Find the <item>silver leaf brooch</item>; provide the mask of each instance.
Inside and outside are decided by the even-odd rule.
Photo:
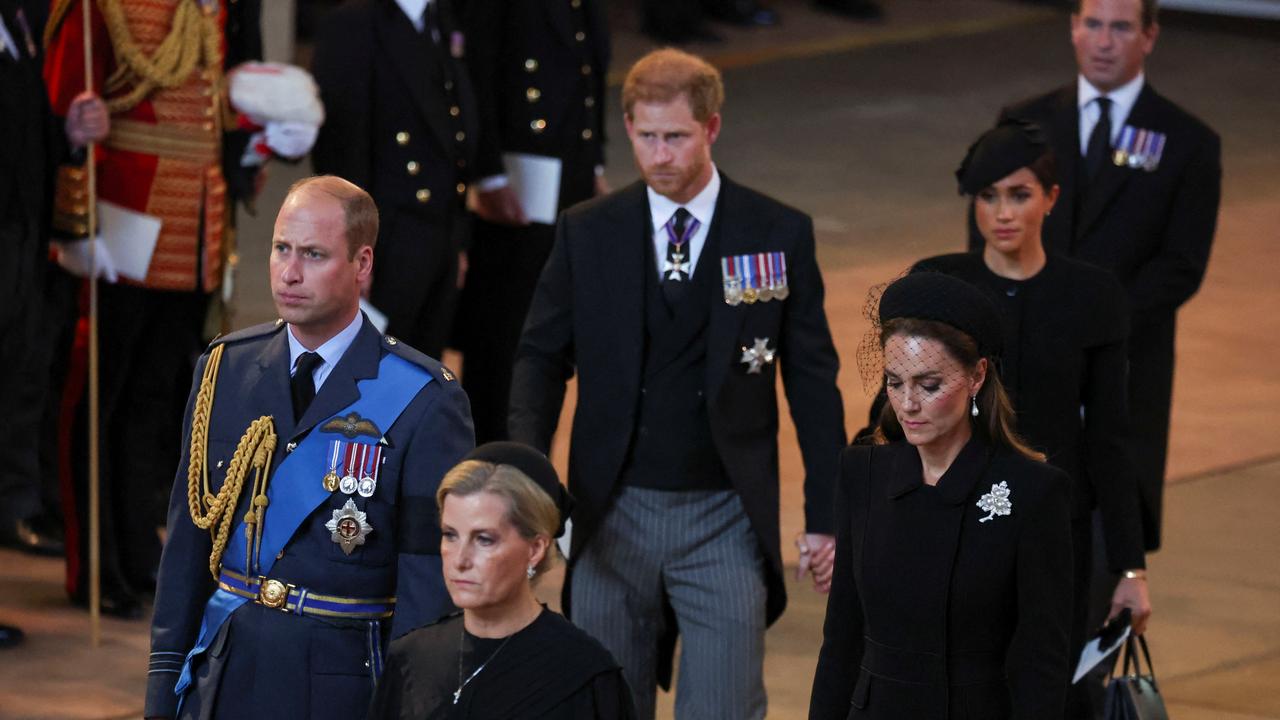
[[[1010,498],[1011,493],[1005,481],[992,485],[991,491],[983,495],[976,504],[981,510],[989,514],[982,518],[978,522],[986,522],[997,516],[1011,516],[1012,506]]]

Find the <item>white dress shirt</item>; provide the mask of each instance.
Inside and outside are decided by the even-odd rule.
[[[1086,154],[1089,140],[1093,130],[1100,118],[1100,107],[1094,100],[1104,95],[1113,102],[1110,109],[1111,131],[1110,143],[1113,147],[1143,87],[1145,79],[1144,73],[1140,72],[1134,79],[1122,86],[1108,93],[1104,93],[1095,87],[1082,76],[1078,76],[1078,100],[1080,143],[1079,148],[1082,156]]]
[[[417,31],[420,33],[425,29],[425,11],[431,0],[396,0],[397,4],[412,23]]]
[[[355,318],[348,326],[314,350],[321,357],[322,363],[313,370],[313,381],[317,394],[330,373],[346,352],[360,331],[364,319],[362,313],[357,312]],[[290,376],[294,375],[299,355],[309,351],[295,337],[289,325],[288,339],[290,358]]]
[[[667,248],[669,240],[665,227],[679,207],[684,207],[699,223],[699,227],[688,241],[689,275],[691,279],[695,270],[712,221],[721,183],[718,171],[713,164],[712,177],[705,188],[687,203],[681,205],[656,192],[652,188],[646,187],[653,225],[652,241],[655,248],[656,269],[660,275],[667,256]]]

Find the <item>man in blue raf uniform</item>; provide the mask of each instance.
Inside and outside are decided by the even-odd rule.
[[[383,647],[390,639],[453,610],[442,581],[434,494],[440,479],[474,444],[467,398],[446,368],[393,338],[381,336],[358,310],[361,287],[372,271],[378,214],[370,195],[335,176],[303,179],[292,188],[276,221],[270,264],[272,293],[282,320],[217,339],[198,363],[184,430],[183,455],[171,502],[153,624],[146,717],[363,717],[381,667]]]

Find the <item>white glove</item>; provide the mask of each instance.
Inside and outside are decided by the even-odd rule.
[[[107,247],[100,237],[91,239],[52,243],[56,249],[56,262],[66,271],[78,277],[88,277],[90,273],[90,253],[92,247],[95,273],[97,277],[111,283],[117,282],[118,275]]]
[[[268,147],[278,155],[291,159],[297,159],[308,153],[316,140],[318,133],[318,126],[306,123],[285,121],[277,122],[266,123],[265,130],[265,140]]]

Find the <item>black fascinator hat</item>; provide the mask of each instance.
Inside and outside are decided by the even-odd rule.
[[[555,469],[547,457],[531,447],[520,443],[503,441],[482,444],[471,451],[463,460],[475,460],[514,467],[528,477],[551,498],[559,511],[560,519],[554,538],[564,535],[566,521],[573,509],[575,502],[572,496],[560,482]]]
[[[1037,125],[1020,119],[1010,119],[987,131],[971,145],[955,174],[958,181],[960,194],[971,196],[1021,168],[1031,166],[1046,154],[1051,152],[1044,131]]]

